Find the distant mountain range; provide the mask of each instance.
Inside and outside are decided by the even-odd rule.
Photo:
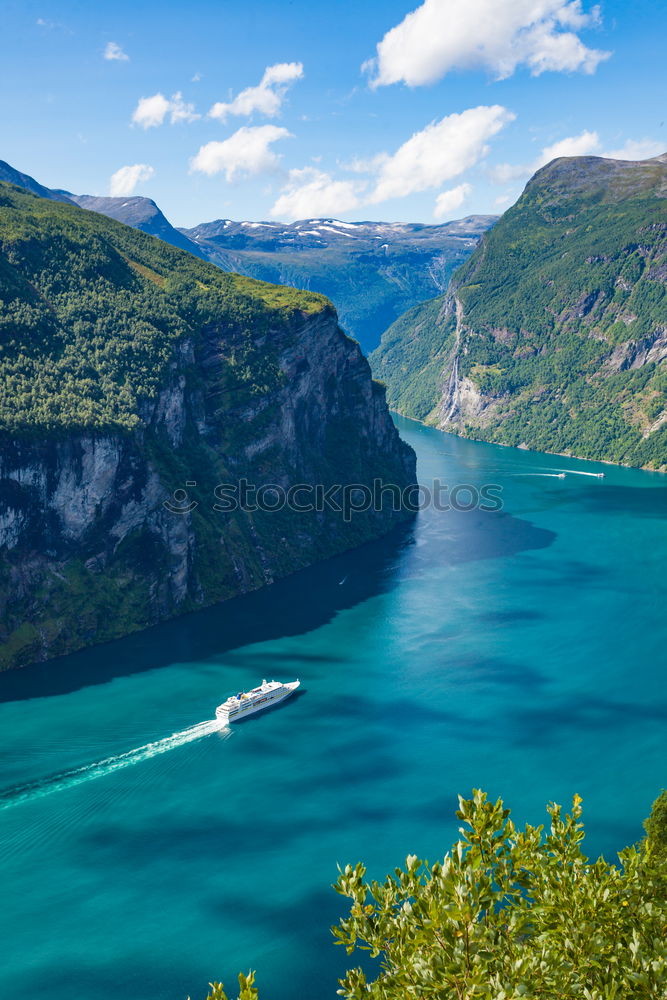
[[[390,406],[404,414],[471,438],[667,471],[667,154],[644,161],[625,161],[594,157],[558,158],[534,174],[520,199],[483,238],[479,248],[454,276],[446,294],[411,309],[388,329],[370,360],[376,377],[386,382]]]
[[[276,222],[235,222],[224,218],[189,229],[174,228],[153,200],[141,197],[98,197],[45,188],[34,179],[0,160],[0,179],[27,189],[42,197],[69,202],[112,218],[164,240],[222,268],[270,282],[290,285],[328,295],[337,309],[342,327],[368,351],[376,347],[384,330],[407,309],[445,290],[455,268],[469,257],[481,237],[497,220],[497,216],[472,216],[438,225],[362,222],[350,223],[329,219],[313,219],[287,224]]]

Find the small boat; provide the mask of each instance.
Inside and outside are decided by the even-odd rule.
[[[230,697],[216,708],[216,718],[226,723],[237,721],[247,716],[271,707],[290,696],[300,685],[300,680],[284,683],[273,680],[269,682],[264,679],[261,685],[247,692],[241,692]]]

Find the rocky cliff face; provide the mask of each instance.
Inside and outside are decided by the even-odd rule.
[[[287,309],[264,308],[251,323],[241,322],[243,298],[232,316],[197,310],[160,371],[157,389],[138,401],[134,420],[119,426],[82,426],[79,418],[69,426],[13,425],[7,413],[0,446],[0,667],[18,666],[118,636],[167,618],[257,588],[313,562],[382,534],[406,514],[388,507],[349,515],[333,509],[293,510],[287,503],[273,510],[222,510],[216,488],[246,480],[250,486],[287,488],[297,485],[371,484],[374,478],[403,487],[414,481],[414,454],[399,438],[388,413],[382,388],[371,380],[369,368],[356,343],[342,333],[331,305],[303,296]],[[164,260],[149,238],[132,232],[133,254],[157,268]],[[126,228],[104,220],[106,238],[127,256]],[[192,260],[187,273],[210,284],[215,269]],[[66,224],[92,214],[58,208]],[[245,284],[244,290],[270,297],[271,288]],[[281,494],[268,490],[264,507],[275,506]],[[168,267],[178,266],[184,256],[170,249]],[[14,261],[22,258],[13,242]]]
[[[448,431],[501,443],[667,470],[667,155],[646,161],[616,161],[592,157],[558,159],[537,172],[518,201],[485,236],[470,260],[454,275],[446,295],[403,317],[385,336],[381,347],[371,359],[376,374],[387,382],[390,406]]]

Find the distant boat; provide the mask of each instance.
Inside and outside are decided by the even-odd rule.
[[[557,474],[557,478],[565,479],[566,475],[563,471],[562,473]]]
[[[216,709],[216,718],[226,723],[236,721],[247,716],[271,707],[290,696],[300,685],[300,680],[284,683],[273,680],[269,682],[263,680],[261,685],[247,692],[241,692],[230,697]]]

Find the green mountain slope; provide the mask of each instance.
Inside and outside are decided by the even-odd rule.
[[[106,217],[0,183],[0,669],[57,655],[271,583],[276,578],[388,531],[405,513],[371,509],[346,518],[332,507],[298,512],[285,502],[275,510],[274,492],[263,507],[252,498],[243,508],[220,505],[216,488],[245,480],[253,487],[370,485],[375,478],[404,487],[414,480],[414,453],[398,439],[385,399],[356,343],[341,333],[333,306],[321,296],[234,275]]]
[[[476,253],[455,273],[447,293],[404,316],[386,332],[371,360],[376,375],[387,383],[389,405],[401,412],[463,435],[506,444],[654,468],[667,469],[667,156],[637,163],[586,157],[555,160],[533,176],[521,198],[484,237]]]
[[[175,229],[152,200],[145,197],[98,197],[45,188],[31,177],[0,161],[0,180],[24,187],[43,197],[73,203],[139,229],[223,268],[267,282],[289,285],[322,293],[332,300],[343,328],[360,342],[365,352],[377,347],[382,331],[409,307],[445,290],[453,270],[470,256],[480,237],[497,220],[497,216],[474,216],[435,225],[370,222],[347,223],[332,219],[310,219],[288,224],[279,222],[242,222],[220,219],[188,229]]]

